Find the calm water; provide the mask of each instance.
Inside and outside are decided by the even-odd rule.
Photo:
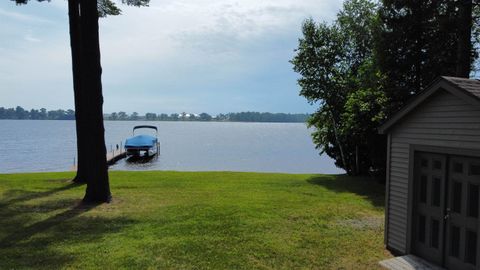
[[[303,123],[253,123],[199,122],[159,122],[105,121],[107,151],[119,144],[131,135],[133,126],[143,124],[150,124],[158,127],[161,146],[159,158],[144,164],[136,164],[122,160],[110,169],[115,170],[167,170],[190,171],[247,171],[301,173],[343,173],[343,171],[335,167],[332,160],[326,156],[319,156],[310,138],[310,132]],[[75,122],[71,121],[0,120],[0,173],[50,171],[65,171],[71,169],[76,153]]]

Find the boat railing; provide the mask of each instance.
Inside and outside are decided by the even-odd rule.
[[[157,137],[158,135],[158,130],[156,126],[146,125],[138,125],[140,126],[135,126],[133,129],[133,135],[135,135],[135,130],[138,129],[146,128],[150,129],[154,129],[156,132]]]

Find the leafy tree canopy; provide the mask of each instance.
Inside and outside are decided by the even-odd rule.
[[[312,135],[317,148],[335,159],[337,165],[351,174],[364,174],[370,171],[382,171],[385,166],[386,138],[377,134],[377,128],[403,105],[414,94],[422,90],[438,76],[445,75],[468,77],[469,72],[478,56],[480,20],[478,1],[466,0],[413,1],[395,0],[384,0],[379,3],[372,0],[346,0],[334,23],[317,23],[307,18],[302,27],[302,33],[295,57],[291,60],[294,70],[302,76],[298,81],[300,92],[310,103],[319,104],[319,109],[309,120],[309,124],[315,129]]]
[[[386,77],[386,93],[391,101],[390,108],[391,113],[396,111],[413,95],[422,90],[438,76],[465,76],[458,73],[457,68],[459,61],[459,51],[463,45],[467,51],[469,70],[479,56],[475,49],[478,45],[479,38],[478,31],[480,24],[479,7],[471,0],[406,1],[402,0],[384,0],[378,13],[382,24],[376,42],[379,67]],[[469,33],[466,39],[468,44],[461,45],[461,35],[465,30]],[[469,6],[471,10],[469,18],[460,12]]]
[[[296,50],[296,55],[291,61],[295,70],[302,77],[297,81],[301,88],[300,93],[311,103],[317,103],[321,106],[311,118],[308,123],[316,129],[312,135],[318,149],[336,160],[337,166],[343,168],[350,174],[365,174],[375,163],[375,149],[370,148],[370,142],[378,140],[375,127],[384,117],[382,110],[385,99],[379,87],[379,83],[382,77],[376,67],[374,45],[374,34],[378,29],[377,4],[368,0],[351,0],[345,2],[343,8],[337,15],[337,19],[332,24],[322,23],[315,23],[312,18],[305,21],[302,29],[303,35]]]

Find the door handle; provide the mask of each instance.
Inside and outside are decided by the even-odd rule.
[[[448,220],[450,217],[450,208],[447,208],[446,211],[446,215],[444,216],[444,220]]]

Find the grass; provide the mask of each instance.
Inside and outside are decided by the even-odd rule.
[[[384,186],[368,180],[364,181],[343,176],[216,172],[110,172],[113,203],[87,206],[79,204],[86,187],[69,183],[73,173],[0,174],[0,269],[42,268],[47,269],[69,268],[74,269],[311,269],[376,269],[378,261],[390,256],[383,248]]]

